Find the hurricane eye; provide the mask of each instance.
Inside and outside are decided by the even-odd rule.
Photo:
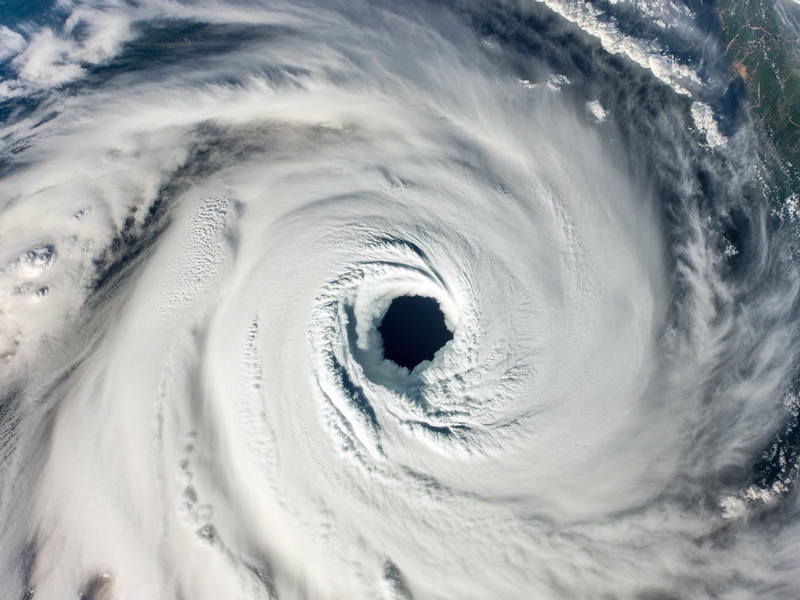
[[[433,298],[421,296],[401,296],[393,299],[386,313],[382,318],[378,330],[383,342],[384,357],[400,366],[412,370],[425,361],[432,361],[437,353],[453,338],[453,334],[447,326],[438,302]]]

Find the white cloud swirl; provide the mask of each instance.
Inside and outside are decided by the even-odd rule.
[[[796,507],[790,463],[773,488],[744,476],[784,419],[797,350],[793,311],[798,279],[789,268],[769,280],[771,242],[755,230],[747,281],[738,278],[730,262],[748,251],[747,241],[734,239],[737,205],[703,206],[729,190],[747,190],[753,179],[732,181],[716,160],[738,160],[751,138],[746,130],[710,151],[691,126],[691,103],[654,83],[641,83],[642,95],[670,94],[658,114],[623,97],[597,99],[588,75],[556,89],[530,84],[502,43],[480,36],[440,7],[392,8],[379,3],[297,7],[147,2],[76,9],[60,32],[0,33],[15,78],[4,83],[6,102],[37,100],[4,124],[4,164],[0,223],[0,351],[3,373],[0,584],[9,597],[152,598],[707,598],[783,597],[796,573],[797,519],[783,518],[776,536],[748,524],[749,516]],[[455,337],[424,367],[410,372],[384,360],[377,326],[393,298],[404,293],[437,298]],[[709,104],[706,131],[721,137]],[[637,154],[636,145],[650,136],[652,155]],[[541,61],[541,82],[555,73]]]

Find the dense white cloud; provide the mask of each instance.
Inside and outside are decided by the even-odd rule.
[[[23,36],[5,26],[0,26],[0,61],[4,60],[17,54],[25,47],[25,41]]]

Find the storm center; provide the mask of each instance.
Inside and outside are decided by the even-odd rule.
[[[399,296],[393,300],[377,329],[383,340],[385,358],[411,370],[424,361],[433,360],[435,353],[453,338],[453,333],[447,328],[444,315],[439,304],[434,298],[421,296]]]

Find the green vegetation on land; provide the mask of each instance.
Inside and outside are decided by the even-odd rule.
[[[726,41],[726,54],[732,63],[734,74],[742,77],[747,84],[751,113],[759,118],[783,159],[800,169],[800,69],[799,40],[788,32],[776,10],[773,0],[718,0],[714,8],[721,20]]]

